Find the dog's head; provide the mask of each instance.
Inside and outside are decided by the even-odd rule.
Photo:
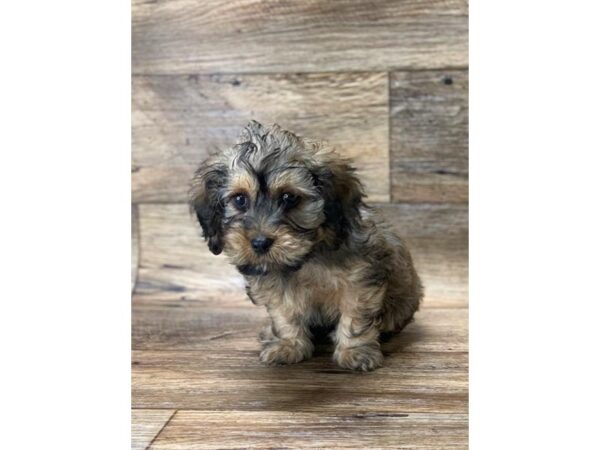
[[[250,122],[243,131],[238,144],[204,162],[194,176],[191,192],[191,206],[199,221],[211,252],[218,254],[224,251],[241,272],[247,275],[260,275],[272,270],[297,270],[317,246],[338,247],[360,223],[360,208],[364,194],[360,183],[347,161],[316,143],[308,142],[274,125],[268,129],[256,122]]]

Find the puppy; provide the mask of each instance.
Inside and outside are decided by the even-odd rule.
[[[334,359],[340,367],[369,372],[384,363],[379,340],[381,333],[401,330],[412,318],[423,296],[423,289],[408,250],[402,240],[376,217],[374,212],[363,203],[364,194],[361,184],[349,162],[321,144],[303,139],[275,125],[268,129],[253,120],[244,129],[237,144],[203,163],[193,178],[190,201],[211,252],[217,254],[224,252],[245,278],[247,295],[254,304],[266,307],[272,322],[261,334],[262,349],[259,359],[266,364],[292,364],[311,357],[314,348],[312,332],[316,327],[331,327],[335,346]]]

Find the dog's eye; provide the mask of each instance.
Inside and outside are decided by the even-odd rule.
[[[285,209],[290,209],[294,207],[299,203],[300,199],[300,197],[291,193],[286,192],[281,195],[281,202]]]
[[[237,194],[234,198],[234,203],[236,207],[240,210],[246,210],[248,206],[248,199],[246,195],[242,194]]]

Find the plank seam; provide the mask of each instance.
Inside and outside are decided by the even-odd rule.
[[[462,310],[469,310],[468,303],[463,306],[443,305],[436,305],[432,306],[423,304],[419,310],[420,311],[455,310],[453,311]],[[144,301],[157,301],[174,302],[178,301],[171,297],[163,298],[159,298],[152,296],[141,299],[137,298],[132,304],[132,308],[139,308],[144,306]],[[200,300],[196,298],[189,298],[188,301],[194,301],[198,302]],[[197,310],[202,309],[210,309],[202,306],[198,306]],[[256,311],[254,310],[247,310],[250,311]]]
[[[366,202],[370,205],[376,206],[409,205],[435,206],[444,205],[467,205],[470,203],[467,201],[454,202],[452,201],[442,201],[436,202],[430,201],[426,202],[420,201],[405,201],[391,202]],[[131,203],[136,206],[141,205],[188,205],[188,202],[182,201],[137,201]]]
[[[316,74],[361,74],[376,73],[409,72],[413,73],[418,72],[441,72],[453,70],[469,70],[469,65],[458,65],[456,66],[449,66],[429,68],[425,67],[402,67],[396,68],[392,67],[384,68],[375,68],[361,71],[351,70],[312,71],[304,72],[293,71],[261,72],[243,71],[221,72],[172,72],[166,73],[162,72],[158,73],[154,72],[132,72],[132,77],[186,77],[198,75],[201,76],[266,76],[295,75],[300,74],[305,75]]]
[[[171,421],[178,411],[179,410],[175,410],[173,413],[161,428],[151,441],[146,448],[146,450],[150,450],[153,444],[158,437],[163,431]],[[141,408],[137,408],[135,409],[139,409]],[[153,409],[157,409],[159,408],[155,408]]]
[[[132,352],[155,353],[189,353],[206,354],[206,349],[193,348],[189,347],[175,348],[165,348],[161,349],[138,347],[132,348]],[[422,350],[417,352],[409,351],[396,351],[389,353],[395,355],[413,355],[417,354],[430,355],[448,354],[455,355],[468,355],[470,351],[462,350],[447,350],[443,352],[439,350],[426,351]],[[245,355],[247,354],[256,356],[257,362],[260,351],[258,347],[254,350],[249,350],[239,351],[240,353]],[[328,359],[328,357],[333,355],[333,349],[328,351],[326,347],[324,351],[320,356],[311,358],[311,359],[318,358]],[[161,408],[139,407],[133,409],[160,409]],[[161,409],[172,409],[173,408],[163,408]],[[468,330],[464,330],[468,333]],[[350,370],[348,373],[352,373]],[[468,336],[466,338],[468,341]]]
[[[392,73],[387,71],[387,78],[388,112],[387,116],[388,122],[388,192],[389,194],[388,203],[394,203],[393,199],[392,164],[392,98],[391,83]]]
[[[206,353],[206,349],[188,348],[167,348],[169,349],[161,348],[156,349],[150,348],[132,348],[132,352],[147,353],[193,353],[191,354],[200,353]],[[393,354],[416,355],[422,354],[425,355],[444,355],[448,354],[457,355],[469,355],[469,351],[425,351],[421,350],[419,351],[404,351],[394,352]],[[230,354],[249,354],[256,355],[260,352],[258,348],[255,350],[237,350]],[[132,409],[156,409],[169,410],[174,408],[168,407],[163,408],[157,407],[135,407]],[[352,373],[350,370],[348,373]]]
[[[188,408],[181,408],[176,411],[183,413],[190,411],[197,412],[216,413],[239,412],[257,413],[268,412],[285,412],[277,409],[264,409],[258,410],[234,408],[222,409]],[[432,411],[428,412],[414,412],[406,410],[401,411],[410,414],[435,415],[453,415],[465,416],[469,413],[455,412]],[[307,414],[323,414],[323,411],[311,410],[298,410],[297,412]],[[168,410],[173,408],[137,408],[136,406],[135,410]],[[341,412],[352,411],[356,411],[356,409],[347,408],[349,409],[340,409]],[[326,414],[329,411],[325,411]],[[381,411],[384,413],[387,411]]]
[[[134,280],[132,291],[132,295],[136,293],[137,288],[139,280],[139,273],[141,257],[141,235],[140,218],[139,203],[131,203],[134,209],[135,223],[135,232],[137,236],[138,244],[136,250],[137,253],[136,258],[137,258],[135,271]]]

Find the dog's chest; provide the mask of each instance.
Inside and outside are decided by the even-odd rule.
[[[319,317],[326,321],[334,320],[339,314],[347,297],[353,293],[353,279],[351,271],[335,267],[328,267],[321,264],[306,263],[299,271],[287,275],[285,279],[272,277],[258,278],[249,284],[256,304],[276,306],[285,310],[289,315]]]
[[[338,305],[347,291],[351,283],[347,273],[341,269],[326,267],[319,265],[308,264],[290,278],[286,286],[286,299],[297,304],[303,304],[307,306],[324,306],[333,307]]]

